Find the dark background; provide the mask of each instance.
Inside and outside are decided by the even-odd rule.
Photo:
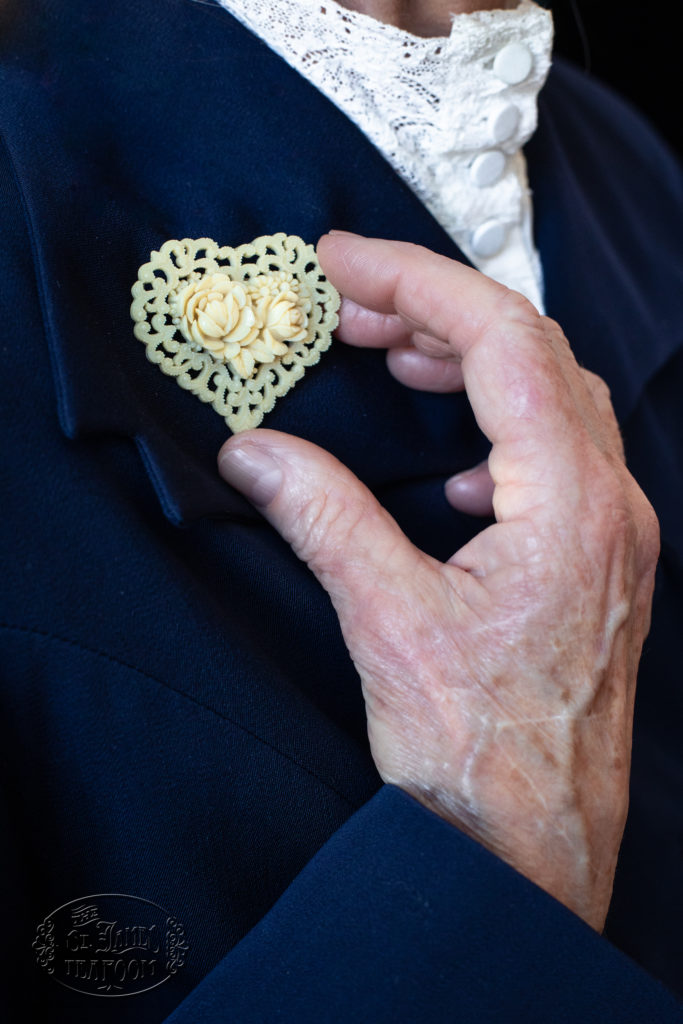
[[[575,0],[542,0],[543,5],[552,9],[556,28],[555,52],[570,58],[581,67],[587,66],[585,50],[587,45],[589,72],[609,84],[629,99],[650,119],[680,156],[683,152],[683,116],[681,112],[683,97],[683,51],[680,32],[677,26],[677,5],[654,0]],[[580,26],[577,22],[574,8],[578,10]]]

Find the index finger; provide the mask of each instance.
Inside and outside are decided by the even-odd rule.
[[[466,389],[479,426],[498,450],[494,462],[496,484],[504,484],[514,479],[525,486],[542,483],[545,490],[560,471],[566,486],[570,464],[578,459],[576,437],[586,432],[583,407],[588,391],[567,343],[555,323],[542,316],[528,300],[477,271],[415,245],[339,233],[322,237],[317,248],[323,270],[340,292],[362,306],[386,314],[398,314],[408,327],[447,342],[454,354],[460,358]],[[527,499],[534,502],[539,496],[527,490]]]

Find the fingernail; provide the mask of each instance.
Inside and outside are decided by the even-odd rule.
[[[361,237],[356,233],[340,229],[330,229],[327,233],[332,236],[340,236],[357,237]]]
[[[449,484],[456,484],[462,480],[466,480],[480,472],[481,467],[478,465],[462,471],[452,476],[447,482]]]
[[[265,507],[276,497],[282,482],[282,468],[265,450],[250,443],[246,443],[240,447],[229,448],[219,458],[219,471],[222,477],[256,506]]]
[[[445,482],[444,488],[447,498],[449,495],[455,498],[467,497],[471,494],[476,492],[479,485],[479,479],[481,471],[481,466],[474,466],[451,477]]]

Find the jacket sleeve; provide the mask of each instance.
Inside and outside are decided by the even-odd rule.
[[[326,843],[257,926],[216,967],[168,1019],[168,1024],[281,1021],[446,1022],[525,1021],[676,1022],[683,1020],[683,1008],[671,994],[561,904],[395,786],[385,786]]]

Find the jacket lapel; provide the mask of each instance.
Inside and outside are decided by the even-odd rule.
[[[124,1],[57,14],[52,24],[36,18],[29,34],[49,33],[50,46],[31,38],[23,70],[7,83],[15,116],[8,137],[31,228],[61,425],[71,439],[111,434],[133,438],[167,517],[178,526],[204,515],[247,522],[257,518],[251,507],[216,476],[215,454],[229,432],[221,418],[146,361],[143,346],[132,337],[130,290],[139,266],[168,238],[208,236],[233,246],[262,234],[286,231],[313,243],[330,226],[416,242],[463,262],[468,261],[367,140],[341,112],[221,8],[179,0],[167,0],[163,5]],[[608,169],[592,161],[577,82],[561,66],[553,72],[541,100],[539,130],[528,148],[537,237],[545,272],[548,311],[565,329],[581,361],[608,379],[620,415],[629,413],[644,383],[666,359],[674,343],[664,327],[671,316],[671,282],[652,282],[645,273],[654,241],[643,227],[642,211],[633,212],[610,185]],[[481,459],[487,451],[463,396],[420,395],[398,386],[386,373],[382,354],[335,345],[268,417],[265,425],[304,436],[334,452],[379,493],[425,476],[444,477]],[[635,230],[639,245],[617,249],[604,225],[611,221],[627,241]]]
[[[209,236],[222,244],[237,245],[262,234],[286,231],[314,243],[330,226],[416,241],[461,260],[465,259],[426,210],[349,120],[225,11],[204,5],[169,0],[163,25],[155,24],[157,5],[124,3],[58,19],[50,48],[31,47],[44,63],[11,83],[23,123],[40,126],[40,131],[17,131],[10,143],[30,222],[62,429],[72,439],[111,434],[133,438],[168,519],[179,525],[204,515],[251,522],[256,516],[249,505],[216,476],[215,455],[229,433],[224,421],[146,360],[143,346],[133,338],[129,309],[138,267],[168,238]],[[437,431],[456,438],[463,419],[475,437],[465,401],[409,394],[388,377],[381,353],[354,351],[338,344],[276,407],[265,424],[310,438],[334,451],[376,488],[427,473],[452,473],[453,455],[424,457]],[[377,448],[363,455],[358,432],[366,436],[406,435],[400,462],[377,460]],[[81,56],[77,70],[64,59],[65,53]],[[151,50],[148,42],[153,23],[158,40]],[[465,466],[472,444],[460,453]]]

